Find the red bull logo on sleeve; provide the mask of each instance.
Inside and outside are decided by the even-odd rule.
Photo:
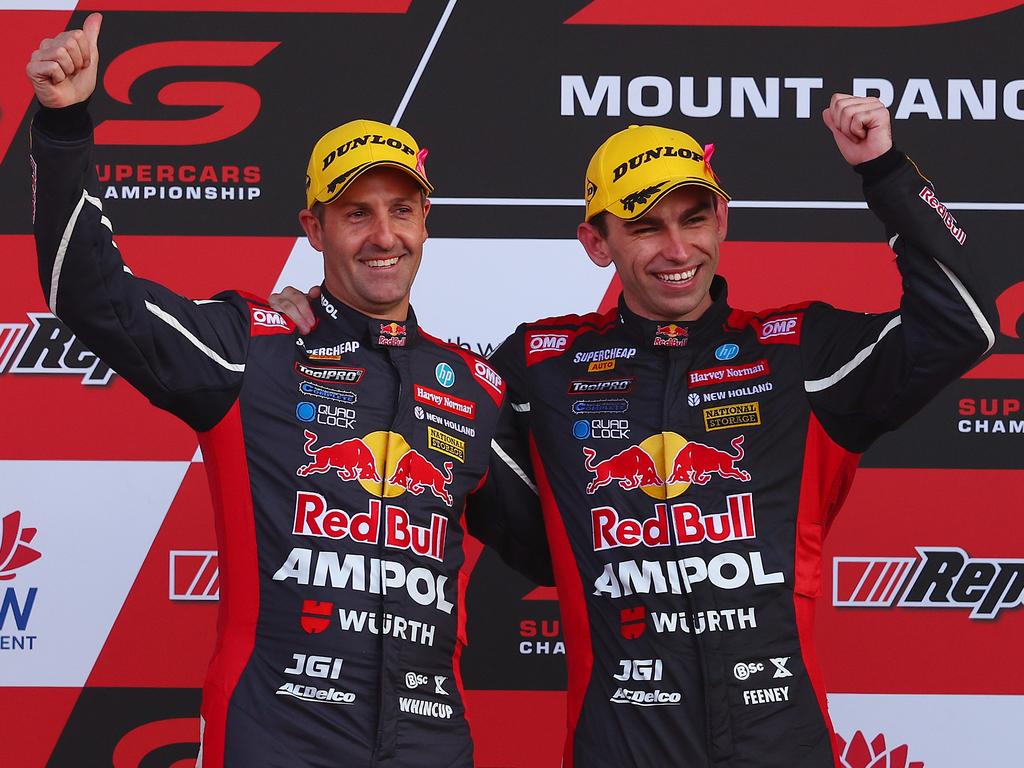
[[[656,434],[605,459],[596,461],[597,451],[587,446],[583,447],[584,467],[594,475],[586,487],[586,493],[590,496],[601,488],[615,483],[623,490],[641,489],[648,495],[658,499],[668,499],[682,494],[691,484],[706,485],[714,475],[724,479],[750,482],[750,474],[736,465],[745,457],[743,449],[744,435],[739,435],[731,441],[733,453],[694,441],[689,441],[673,431]]]

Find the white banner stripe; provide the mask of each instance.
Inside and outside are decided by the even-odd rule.
[[[431,197],[431,203],[436,205],[553,207],[584,207],[584,200],[574,198],[509,198],[487,197]],[[729,208],[752,209],[814,210],[867,210],[868,206],[865,202],[851,201],[812,201],[732,200],[729,204]],[[1024,211],[1024,202],[960,202],[943,204],[950,210],[1012,211]]]
[[[443,13],[422,57],[391,122],[391,126],[397,126],[404,115],[405,110],[414,92],[436,45],[453,10],[457,0],[450,0]]]

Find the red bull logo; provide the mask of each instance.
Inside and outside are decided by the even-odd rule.
[[[616,509],[609,507],[601,507],[591,510],[594,551],[600,551],[622,547],[646,546],[651,547],[675,545],[682,546],[704,542],[719,544],[731,541],[756,538],[756,532],[752,493],[729,495],[726,500],[727,512],[705,515],[699,506],[689,503],[672,504],[659,503],[654,505],[654,516],[644,520],[620,517]]]
[[[585,490],[589,496],[601,488],[616,482],[623,490],[640,489],[654,498],[665,499],[680,495],[692,484],[706,485],[714,474],[722,478],[748,482],[751,478],[750,474],[736,465],[744,456],[742,434],[731,441],[734,453],[686,439],[674,432],[665,432],[649,436],[638,444],[633,445],[606,459],[596,461],[597,452],[589,447],[583,447],[585,468],[594,475]]]
[[[313,450],[312,445],[318,440],[317,434],[305,429],[304,434],[307,439],[303,451],[314,460],[299,468],[296,473],[301,478],[312,474],[325,473],[334,470],[343,481],[364,480],[380,483],[381,478],[377,471],[374,455],[362,438],[353,438]]]
[[[688,329],[671,322],[670,324],[658,326],[656,329],[653,344],[655,346],[685,346],[688,342]]]
[[[594,463],[597,452],[587,446],[582,448],[585,458],[585,468],[596,475],[587,486],[586,493],[591,495],[600,488],[616,481],[623,490],[631,490],[639,487],[664,485],[664,481],[659,477],[654,460],[650,454],[639,445],[633,445],[607,459]]]
[[[335,540],[346,539],[375,546],[383,537],[384,546],[393,549],[409,550],[417,555],[443,562],[448,519],[443,515],[432,513],[429,527],[412,523],[409,513],[401,507],[389,504],[383,509],[380,499],[369,499],[367,512],[350,514],[340,509],[330,509],[325,498],[319,494],[305,491],[297,491],[292,533],[296,535],[329,538]]]
[[[406,325],[391,322],[386,324],[380,324],[380,331],[378,339],[378,344],[385,346],[404,346],[406,342]]]
[[[672,473],[668,479],[668,483],[692,483],[705,486],[710,480],[712,474],[716,474],[723,478],[728,478],[746,482],[750,481],[750,474],[734,465],[744,457],[742,446],[744,437],[740,434],[730,442],[736,453],[732,454],[698,442],[690,441],[678,452],[674,461]]]
[[[419,495],[426,489],[450,507],[453,503],[452,495],[445,489],[453,480],[452,470],[453,462],[444,462],[444,473],[440,471],[427,459],[413,449],[409,449],[399,460],[392,475],[388,480],[389,484],[403,488],[414,495]]]

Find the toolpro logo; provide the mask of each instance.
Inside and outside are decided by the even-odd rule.
[[[622,490],[640,489],[650,496],[661,499],[671,498],[684,492],[691,484],[706,485],[713,476],[745,482],[750,481],[750,474],[736,465],[744,458],[743,435],[736,436],[731,442],[733,453],[706,444],[688,440],[673,431],[656,434],[613,455],[596,461],[599,452],[587,446],[582,447],[585,468],[594,475],[586,487],[586,494],[593,494],[601,488],[616,482]],[[662,478],[657,467],[672,466],[668,477]],[[670,463],[666,461],[666,456],[674,456]]]
[[[0,650],[33,650],[37,636],[26,634],[39,588],[18,589],[14,584],[4,587],[0,607]],[[13,582],[20,569],[36,561],[42,554],[30,545],[37,533],[37,529],[22,526],[21,511],[15,510],[5,515],[0,522],[0,582]]]
[[[994,620],[1004,611],[1020,608],[1024,601],[1024,558],[972,558],[965,549],[957,547],[916,547],[917,557],[836,557],[833,561],[833,605],[842,608],[942,608],[969,611],[968,618],[976,620]]]
[[[319,441],[317,434],[307,429],[303,431],[307,441],[302,449],[313,460],[298,468],[296,473],[299,477],[332,472],[344,482],[356,481],[372,496],[392,498],[407,492],[417,496],[427,491],[450,507],[455,502],[447,488],[454,478],[452,472],[453,463],[445,461],[439,470],[431,461],[409,446],[404,437],[395,433],[379,431],[331,444],[314,447]],[[378,468],[385,465],[385,457],[389,454],[401,454],[392,473],[385,481]]]

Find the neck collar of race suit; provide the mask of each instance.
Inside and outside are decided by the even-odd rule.
[[[640,343],[649,347],[671,349],[683,348],[701,343],[706,338],[719,339],[718,333],[729,315],[728,290],[725,279],[717,275],[713,279],[709,291],[713,304],[698,318],[691,321],[663,321],[651,320],[635,313],[625,303],[624,295],[620,295],[618,302],[618,315],[620,324]]]
[[[370,317],[334,297],[327,289],[325,284],[320,286],[321,294],[320,299],[313,302],[314,310],[319,322],[337,327],[348,335],[365,343],[370,346],[383,348],[407,347],[415,344],[419,338],[418,326],[413,307],[409,307],[407,318],[402,321],[389,320]]]

